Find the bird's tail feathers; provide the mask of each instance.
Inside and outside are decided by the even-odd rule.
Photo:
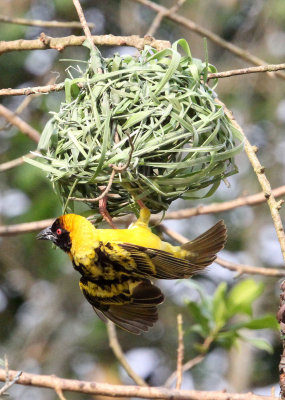
[[[123,329],[135,334],[139,334],[144,331],[148,331],[154,324],[157,321],[158,317],[157,305],[163,302],[164,296],[158,287],[154,286],[149,280],[145,280],[135,288],[132,297],[132,302],[127,304],[121,305],[112,304],[105,310],[99,310],[94,307],[96,313],[105,323],[108,318],[110,320]]]
[[[194,240],[184,244],[180,248],[189,252],[189,255],[185,255],[185,259],[196,265],[200,267],[205,267],[209,265],[216,259],[216,255],[219,251],[223,249],[227,238],[227,230],[223,220],[221,220],[211,228],[199,236]]]

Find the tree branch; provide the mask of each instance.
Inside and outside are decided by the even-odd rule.
[[[73,21],[69,22],[58,21],[52,20],[53,21],[34,20],[19,18],[11,18],[7,16],[1,15],[0,16],[0,22],[2,22],[21,25],[32,26],[46,27],[51,28],[49,27],[58,28],[75,28],[82,29],[81,23]],[[95,24],[92,23],[88,23],[89,28],[91,29],[95,28]]]
[[[183,364],[182,366],[184,355],[184,345],[183,338],[184,334],[183,329],[183,321],[182,316],[180,313],[177,317],[177,321],[178,339],[177,360],[177,365],[176,376],[177,374],[176,388],[177,390],[181,389],[183,370]]]
[[[107,325],[107,329],[109,340],[109,344],[114,354],[119,362],[125,370],[129,376],[137,385],[142,386],[148,386],[146,382],[138,375],[136,373],[131,367],[126,359],[119,342],[117,336],[115,324],[110,321],[108,321]]]
[[[25,162],[24,159],[25,158],[34,158],[37,156],[33,153],[29,153],[25,155],[10,161],[0,164],[0,172],[4,172],[5,171],[13,168],[23,164]]]
[[[224,78],[233,76],[240,75],[255,73],[268,72],[272,72],[285,69],[285,63],[281,64],[270,64],[261,66],[244,68],[240,69],[226,71],[222,72],[214,73],[209,73],[207,77],[208,80],[216,78]]]
[[[114,385],[102,383],[65,379],[52,375],[40,375],[29,373],[22,373],[22,374],[15,383],[24,385],[49,388],[54,390],[57,388],[63,391],[69,391],[90,394],[94,394],[115,397],[134,397],[147,399],[188,400],[278,400],[278,398],[273,396],[262,396],[256,395],[250,392],[241,394],[233,393],[229,393],[222,391],[211,391],[179,390],[175,390],[158,387],[149,387]],[[17,376],[18,372],[9,370],[9,381],[13,380]],[[6,381],[6,374],[4,369],[0,369],[0,381]]]
[[[182,371],[183,373],[189,370],[201,362],[205,358],[205,354],[201,354],[186,362],[182,367]],[[174,371],[168,378],[165,383],[164,386],[168,388],[170,387],[175,380],[177,376],[177,371]]]
[[[93,41],[91,33],[87,23],[79,0],[73,0],[73,3],[75,7],[83,29],[85,35],[90,44],[93,48],[94,49],[96,49],[96,47]]]
[[[268,65],[265,65],[257,67],[251,67],[234,70],[220,72],[216,73],[212,73],[208,74],[208,80],[218,78],[224,78],[233,76],[249,74],[253,73],[257,73],[272,72],[280,70],[285,69],[285,64],[272,64]],[[42,86],[24,88],[12,89],[10,88],[0,89],[0,96],[10,96],[23,95],[40,94],[44,94],[49,93],[55,91],[60,91],[64,89],[64,83],[60,83],[58,84],[54,84]],[[77,85],[81,88],[81,83]]]
[[[265,202],[266,198],[264,192],[260,192],[260,193],[252,195],[246,196],[242,196],[236,199],[224,202],[218,203],[214,203],[207,205],[202,205],[195,207],[177,211],[169,212],[165,214],[165,220],[170,219],[186,219],[195,216],[208,214],[215,213],[219,213],[231,210],[239,207],[246,206],[252,206],[260,204]],[[272,190],[273,195],[276,197],[280,197],[285,195],[285,185]],[[152,222],[157,222],[161,221],[160,215],[154,215],[150,218]]]
[[[231,210],[232,209],[243,206],[251,206],[263,203],[267,200],[266,199],[263,192],[256,194],[247,196],[243,196],[233,200],[221,203],[214,203],[207,205],[177,211],[169,212],[165,214],[164,220],[183,219],[187,219],[191,217],[201,215],[213,213],[218,213]],[[46,219],[46,220],[10,225],[0,226],[0,236],[8,236],[33,232],[44,228],[50,225],[53,219]],[[278,188],[271,190],[275,197],[285,196],[285,185]],[[151,223],[159,223],[161,220],[161,215],[151,215]],[[131,222],[132,219],[128,217],[121,217],[119,218],[114,218],[114,221],[119,222]]]
[[[166,11],[164,11],[158,12],[151,25],[148,30],[146,34],[146,36],[153,36],[156,32],[160,25],[164,17],[170,14],[174,13],[184,4],[185,0],[177,0],[176,3],[176,4]]]
[[[0,115],[2,116],[8,121],[15,126],[24,134],[30,138],[37,143],[39,142],[40,136],[39,132],[32,127],[8,109],[2,105],[0,103]]]
[[[263,191],[269,207],[279,242],[284,261],[285,263],[285,236],[282,221],[279,212],[281,206],[280,202],[276,202],[270,183],[265,174],[265,169],[260,163],[256,155],[255,149],[250,143],[246,137],[241,127],[234,118],[232,114],[228,109],[220,100],[216,99],[217,103],[223,106],[225,113],[231,121],[234,126],[242,135],[244,139],[245,146],[244,147],[249,160],[256,174],[261,187]]]
[[[239,57],[255,65],[263,65],[268,63],[260,58],[251,54],[251,53],[231,43],[226,41],[216,34],[201,26],[188,18],[187,18],[176,13],[171,13],[173,14],[165,15],[165,17],[170,19],[198,34],[203,37],[207,38],[216,44],[226,49],[234,54]],[[153,2],[149,0],[133,0],[157,12],[167,12],[167,8],[159,4]],[[285,80],[285,74],[281,72],[275,72],[275,75]]]
[[[41,50],[54,49],[58,51],[63,51],[66,47],[82,45],[86,38],[85,36],[77,36],[73,35],[65,37],[51,37],[42,33],[38,39],[30,40],[25,40],[21,39],[12,41],[0,41],[0,55],[4,53],[13,51],[36,50]],[[140,50],[144,48],[145,45],[150,45],[158,50],[170,47],[170,42],[165,40],[157,40],[151,37],[140,38],[138,35],[126,36],[100,35],[102,36],[92,36],[93,43],[98,46],[129,46],[134,47]]]

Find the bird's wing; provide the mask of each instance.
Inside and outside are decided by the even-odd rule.
[[[135,261],[137,269],[136,273],[138,272],[148,277],[153,277],[163,279],[176,279],[187,278],[204,269],[205,265],[201,264],[199,265],[187,260],[182,259],[171,255],[170,253],[160,250],[145,247],[127,243],[124,243],[119,245],[129,253],[133,260]]]
[[[113,296],[103,297],[98,296],[92,289],[92,281],[91,285],[85,278],[81,278],[81,289],[84,295],[93,308],[97,315],[105,322],[109,319],[122,328],[132,333],[139,334],[143,331],[147,331],[158,320],[157,305],[164,301],[164,296],[158,287],[154,286],[149,280],[144,280],[138,283],[127,299],[125,293],[122,293]],[[101,292],[96,293],[102,295],[105,293]]]

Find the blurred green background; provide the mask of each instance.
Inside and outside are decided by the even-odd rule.
[[[45,242],[36,242],[34,233],[17,236],[0,238],[0,358],[7,354],[11,368],[32,372],[113,383],[131,383],[117,363],[109,347],[105,326],[95,315],[78,288],[78,277],[65,254]],[[221,79],[216,90],[221,100],[232,110],[251,142],[259,147],[259,157],[273,188],[284,185],[285,177],[285,115],[284,80],[263,74],[250,75]],[[219,35],[271,63],[283,63],[285,56],[285,0],[217,0],[187,0],[178,12]],[[160,320],[150,332],[137,338],[118,329],[120,342],[133,367],[150,385],[162,385],[176,366],[177,329],[175,316],[181,311],[184,320],[185,338],[185,362],[200,352],[194,345],[202,342],[200,335],[189,332],[196,319],[184,300],[200,302],[197,291],[184,282],[159,282],[168,300],[159,308]],[[243,342],[229,350],[218,343],[214,343],[204,361],[184,376],[182,387],[209,390],[227,389],[237,391],[254,390],[258,393],[270,394],[270,386],[277,384],[281,344],[276,330],[245,331],[248,338],[265,337],[273,349],[272,355]],[[221,256],[232,261],[269,268],[283,266],[282,257],[267,204],[254,207],[242,207],[220,215],[207,215],[179,221],[168,221],[167,225],[190,238],[199,234],[220,218],[224,218],[229,230],[229,241]],[[29,165],[24,164],[0,174],[0,218],[3,225],[56,217],[61,214],[60,204],[43,172]],[[0,88],[26,87],[47,84],[51,78],[61,82],[67,76],[65,70],[70,63],[60,59],[84,59],[88,56],[86,48],[71,47],[58,54],[56,50],[12,52],[0,56]],[[83,0],[82,4],[88,21],[95,23],[94,34],[145,35],[155,15],[153,11],[130,0]],[[0,0],[0,13],[7,16],[49,20],[77,21],[77,15],[71,0]],[[253,194],[261,190],[245,154],[236,157],[240,173],[229,178],[230,188],[222,184],[214,196],[202,203],[218,202],[235,198],[246,193]],[[6,162],[36,149],[34,143],[1,118],[0,123],[0,163]],[[49,111],[57,111],[65,93],[60,92],[34,97],[21,114],[23,119],[41,132],[49,116]],[[81,30],[29,27],[0,22],[0,40],[32,39],[38,37],[42,31],[51,36],[82,35]],[[155,36],[172,42],[182,37],[189,42],[193,57],[204,59],[203,38],[165,18]],[[265,283],[265,289],[253,306],[254,317],[268,313],[275,314],[278,304],[280,279],[254,276],[255,284]],[[214,264],[198,280],[207,295],[212,296],[221,281],[227,282],[229,288],[245,279]],[[249,66],[245,62],[208,40],[209,61],[221,71]],[[45,400],[57,398],[52,391],[26,387],[14,386],[10,391],[13,398]],[[25,98],[7,96],[0,99],[2,104],[14,111]],[[195,206],[201,203],[176,201],[171,208],[177,209]],[[102,48],[103,54],[108,55],[119,51],[125,54],[132,50],[125,48]],[[87,397],[79,394],[67,394],[68,399],[82,399]],[[161,0],[157,2],[169,7],[173,1]]]

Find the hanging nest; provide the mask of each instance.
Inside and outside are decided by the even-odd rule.
[[[225,114],[222,106],[215,102],[216,95],[211,87],[206,84],[208,72],[216,72],[215,67],[205,62],[192,58],[187,42],[181,39],[170,48],[158,51],[148,46],[136,57],[114,55],[114,57],[104,59],[97,53],[91,50],[91,57],[86,70],[79,78],[65,80],[66,100],[48,122],[42,134],[38,148],[46,162],[26,160],[30,163],[45,170],[63,204],[72,210],[73,197],[85,199],[88,205],[98,211],[98,202],[93,203],[88,200],[99,196],[108,183],[114,167],[120,167],[120,171],[116,171],[108,196],[107,209],[113,217],[131,212],[136,200],[141,199],[153,214],[166,210],[176,198],[190,199],[206,197],[212,194],[223,179],[237,171],[233,158],[242,148],[240,135]],[[184,49],[185,57],[178,52],[178,44]],[[102,73],[97,73],[100,66]]]

